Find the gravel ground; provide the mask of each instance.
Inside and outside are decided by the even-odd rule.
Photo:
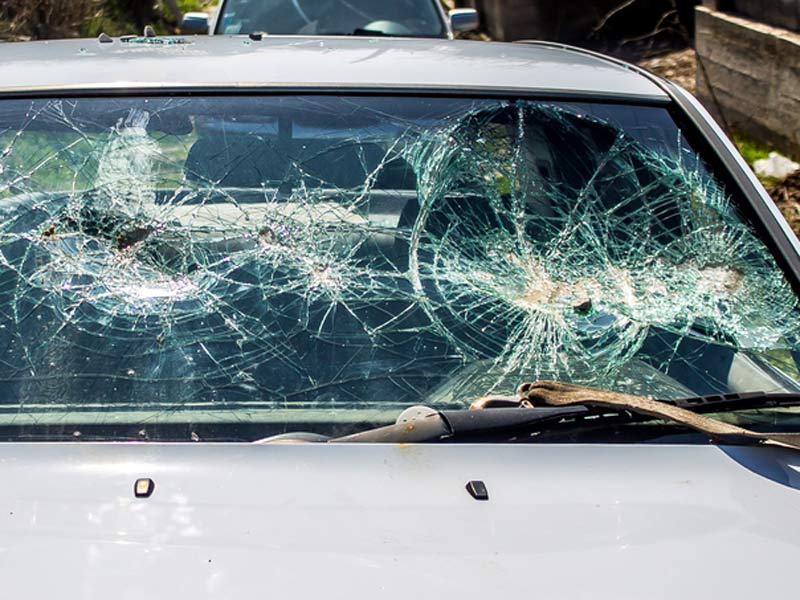
[[[796,171],[782,182],[771,186],[768,190],[776,204],[798,237],[800,237],[800,171]]]

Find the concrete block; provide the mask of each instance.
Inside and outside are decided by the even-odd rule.
[[[770,144],[780,151],[794,155],[800,155],[800,34],[781,28],[700,6],[696,8],[696,49],[699,63],[697,73],[697,95],[717,119],[733,133],[742,133]],[[751,11],[773,9],[778,0],[764,0],[757,5],[748,6]]]

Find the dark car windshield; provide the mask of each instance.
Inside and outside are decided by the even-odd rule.
[[[387,1],[365,0],[227,0],[223,5],[216,26],[216,33],[233,34],[261,31],[272,34],[331,35],[367,34],[372,33],[401,36],[428,37],[446,37],[447,32],[439,11],[432,0],[393,0]]]
[[[557,379],[664,399],[723,392],[797,390],[798,298],[747,218],[736,192],[716,177],[664,107],[521,100],[389,97],[276,96],[0,100],[0,426],[68,428],[114,432],[116,426],[138,426],[149,435],[162,426],[202,426],[211,432],[257,424],[259,435],[307,428],[336,435],[392,420],[412,403],[457,410],[485,392],[510,394],[521,380]]]

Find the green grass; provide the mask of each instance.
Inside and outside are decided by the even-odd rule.
[[[761,142],[742,136],[737,135],[733,137],[733,141],[739,152],[750,166],[752,169],[754,161],[768,158],[769,153],[775,149]],[[768,177],[758,176],[757,176],[764,186],[768,188],[779,182],[777,179]]]
[[[740,136],[734,136],[733,140],[739,152],[751,166],[757,160],[767,158],[771,148],[761,143],[751,139]]]

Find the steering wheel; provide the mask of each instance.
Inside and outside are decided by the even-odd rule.
[[[412,32],[409,28],[398,22],[387,20],[376,20],[367,24],[362,27],[363,30],[380,32],[384,34],[400,36],[407,36],[412,34]]]

